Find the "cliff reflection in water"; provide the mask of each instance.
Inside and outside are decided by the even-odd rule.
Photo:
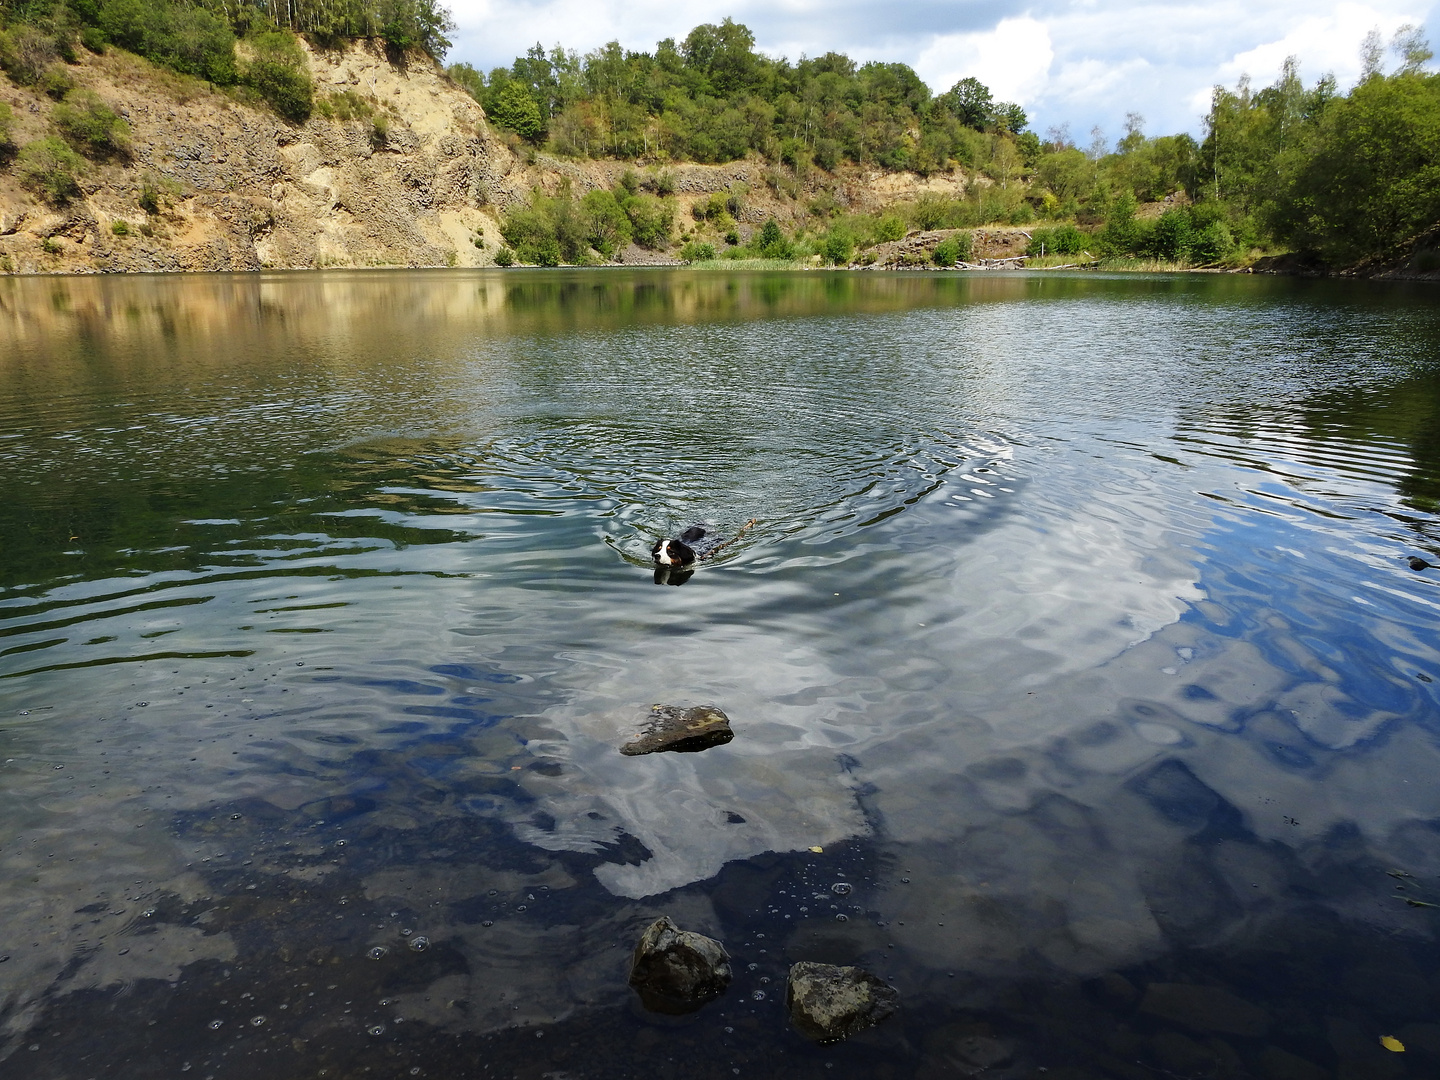
[[[463,1075],[481,1060],[507,1072],[618,1076],[680,1062],[696,1076],[1036,1075],[1424,1076],[1440,1065],[1429,1009],[1440,968],[1431,903],[1440,903],[1437,579],[1408,570],[1403,556],[1440,549],[1434,510],[1440,318],[1428,295],[1397,287],[1234,278],[461,271],[150,279],[0,279],[0,688],[0,918],[15,943],[0,947],[0,1054],[41,1076],[215,1075]],[[640,928],[660,913],[724,940],[737,960],[733,990],[685,1027],[656,1027],[630,1009],[623,959]],[[862,963],[896,982],[903,1017],[842,1048],[811,1048],[785,1027],[781,986],[793,959]],[[716,702],[732,718],[735,741],[701,754],[625,758],[616,750],[655,703]],[[761,520],[679,588],[654,588],[649,542],[702,521],[732,536],[752,516]],[[1409,1048],[1384,1059],[1382,1031]]]

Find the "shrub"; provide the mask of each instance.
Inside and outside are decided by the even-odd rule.
[[[681,259],[692,262],[697,261],[710,261],[716,259],[716,251],[712,244],[691,240],[682,247],[680,253]]]
[[[1057,227],[1036,229],[1032,232],[1030,241],[1026,249],[1026,254],[1033,256],[1042,254],[1075,255],[1084,251],[1090,242],[1090,236],[1073,225],[1066,224]]]
[[[846,230],[837,228],[832,230],[825,238],[820,252],[827,262],[833,265],[848,265],[854,248],[854,237]]]
[[[373,148],[378,150],[384,148],[389,143],[389,118],[383,114],[378,114],[373,117],[370,135],[370,141]]]
[[[936,265],[947,267],[953,267],[958,263],[966,261],[970,258],[972,251],[972,235],[968,233],[958,233],[939,243],[932,254],[932,258]]]
[[[85,89],[73,90],[52,110],[51,117],[63,136],[73,147],[90,157],[103,157],[119,153],[127,153],[130,146],[130,126],[92,91]]]
[[[1149,237],[1149,253],[1158,258],[1173,260],[1183,260],[1189,256],[1195,239],[1195,235],[1190,214],[1186,208],[1173,208],[1165,211],[1155,223]]]
[[[9,29],[0,29],[0,65],[19,85],[32,85],[39,81],[46,70],[59,56],[54,38],[37,27],[26,23],[22,23]]]
[[[0,103],[0,158],[8,157],[14,148],[12,132],[13,112],[8,104]]]
[[[877,223],[875,233],[877,240],[882,242],[895,241],[905,237],[905,225],[899,217],[892,215],[885,215]]]
[[[668,244],[674,217],[674,202],[646,195],[637,195],[624,200],[622,204],[631,223],[635,242],[641,246],[652,249],[663,248]]]
[[[23,186],[55,204],[62,204],[80,193],[79,180],[86,170],[86,163],[71,147],[58,138],[48,137],[28,144],[20,150],[15,167],[15,172]]]
[[[495,264],[504,267],[512,266],[515,260],[513,251],[506,247],[501,247],[497,252],[495,256]]]
[[[774,218],[767,219],[758,236],[757,250],[762,257],[772,259],[790,259],[794,257],[794,246],[785,238]]]
[[[259,35],[252,42],[254,56],[246,66],[242,82],[256,91],[280,117],[299,125],[309,119],[313,106],[313,85],[306,67],[304,57],[294,36],[286,33],[272,32]]]
[[[149,214],[156,215],[161,214],[168,204],[180,195],[181,191],[180,185],[172,180],[157,178],[150,173],[141,179],[137,201],[139,206]]]
[[[561,261],[561,252],[559,243],[554,236],[540,236],[518,248],[516,254],[521,261],[543,267],[557,267]]]
[[[1191,257],[1201,263],[1214,263],[1221,262],[1232,254],[1236,245],[1230,229],[1224,222],[1214,221],[1202,229],[1194,238],[1191,248]]]
[[[613,193],[605,190],[594,190],[586,194],[581,202],[588,242],[593,248],[607,258],[630,242],[634,232],[630,218]]]
[[[734,229],[729,229],[724,235],[723,239],[726,244],[732,246],[738,245],[740,241],[738,231]]]
[[[54,64],[42,74],[37,83],[38,88],[48,96],[58,101],[64,98],[74,87],[74,80],[64,68]]]
[[[126,237],[130,235],[129,223],[123,219],[117,219],[111,222],[111,230],[112,234],[118,237]]]

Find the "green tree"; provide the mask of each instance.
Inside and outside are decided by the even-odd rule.
[[[1384,252],[1440,220],[1440,76],[1404,72],[1390,77],[1376,76],[1361,82],[1349,96],[1332,102],[1308,141],[1291,149],[1280,162],[1281,188],[1267,217],[1279,237],[1341,263]]]
[[[511,81],[504,84],[496,96],[488,111],[491,119],[496,123],[513,131],[530,141],[538,141],[544,132],[539,106],[526,88],[519,82]]]

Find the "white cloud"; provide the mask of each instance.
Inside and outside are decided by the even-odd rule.
[[[1026,16],[1002,20],[989,31],[937,35],[929,46],[921,52],[912,66],[939,93],[963,78],[972,76],[989,86],[995,99],[1029,104],[1045,87],[1054,54],[1047,26],[1035,19]]]

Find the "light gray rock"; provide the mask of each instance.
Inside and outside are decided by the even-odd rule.
[[[689,708],[658,704],[653,706],[646,722],[645,730],[620,748],[623,755],[634,756],[664,751],[687,753],[701,751],[730,742],[734,737],[728,718],[722,711],[710,704]]]
[[[787,1000],[791,1021],[802,1034],[819,1041],[840,1040],[883,1021],[897,1010],[899,999],[898,992],[876,976],[857,967],[844,967],[811,962],[800,962],[791,967],[787,989]]]
[[[720,942],[695,932],[680,930],[669,917],[661,917],[649,926],[642,935],[634,951],[629,983],[638,993],[644,1006],[652,1011],[676,1015],[692,1012],[725,992],[733,978],[728,953]]]

